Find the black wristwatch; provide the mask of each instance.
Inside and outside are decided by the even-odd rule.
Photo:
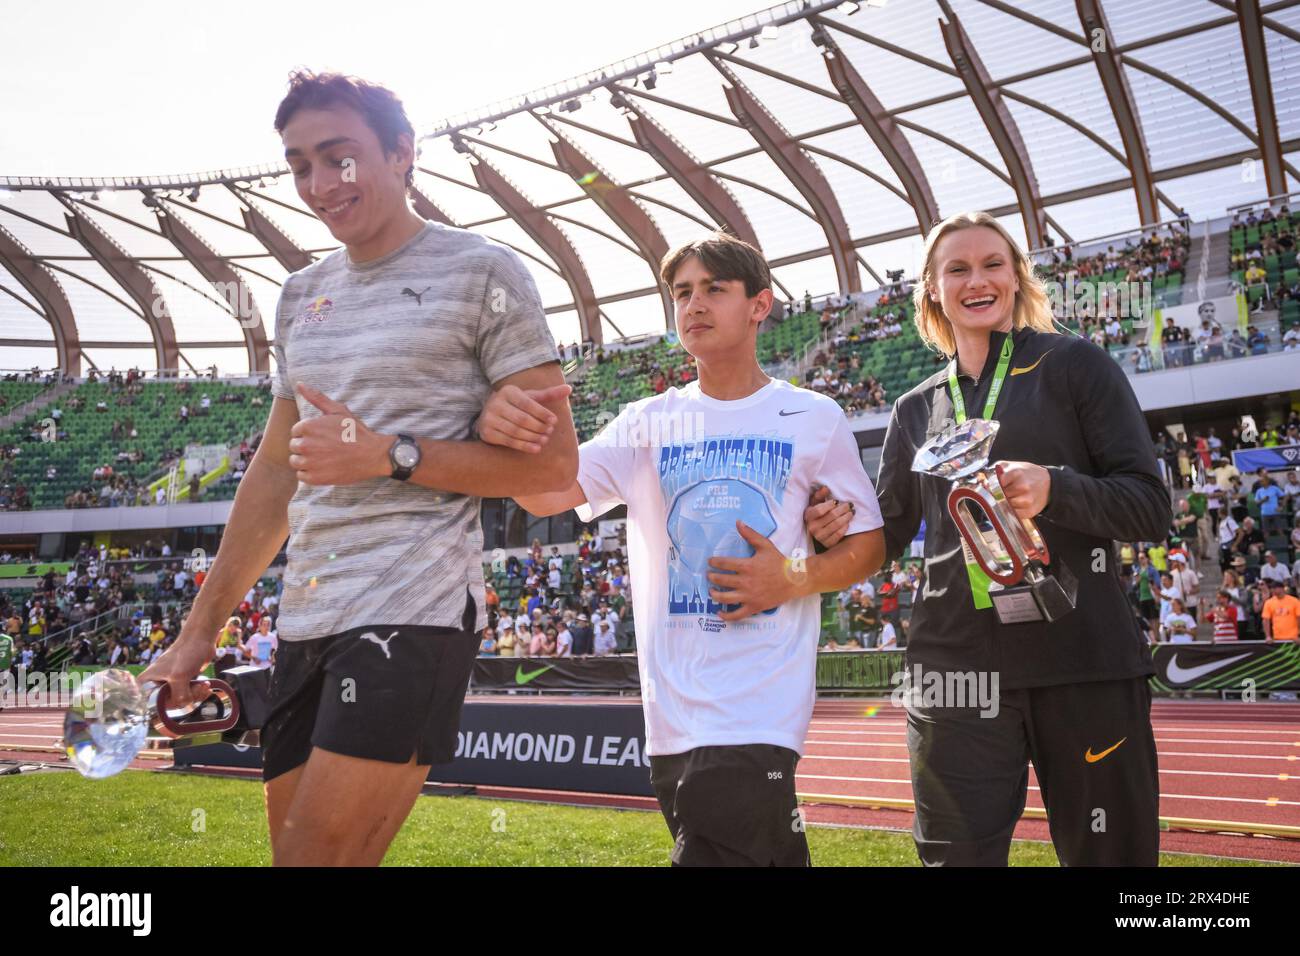
[[[399,434],[397,439],[389,449],[389,458],[393,468],[390,476],[394,479],[404,481],[408,479],[421,460],[421,448],[413,437],[405,434]]]

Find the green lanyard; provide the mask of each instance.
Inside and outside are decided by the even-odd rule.
[[[1008,334],[1003,344],[983,413],[983,419],[992,419],[999,395],[1005,379],[1013,348],[1012,337]],[[967,417],[963,398],[957,377],[957,365],[955,357],[950,361],[948,373],[949,385],[954,410],[956,424],[964,423]]]
[[[966,564],[975,609],[986,609],[993,606],[989,595],[990,579],[975,561],[968,544],[962,539],[963,557]],[[993,417],[1010,362],[1014,344],[1009,333],[1004,341],[983,412],[983,419],[989,419]],[[965,404],[957,378],[957,365],[955,355],[949,366],[949,384],[956,424],[963,424],[966,420]]]

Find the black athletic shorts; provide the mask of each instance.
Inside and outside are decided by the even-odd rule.
[[[1151,693],[1147,677],[1000,691],[996,713],[971,709],[907,706],[908,741],[915,808],[913,834],[920,860],[926,866],[1006,866],[1013,834],[1026,803],[1030,763],[1034,768],[1058,859],[1063,866],[1157,866],[1159,843],[1159,784],[1157,751],[1150,719]]]
[[[405,764],[415,755],[417,764],[446,763],[453,758],[464,699],[480,640],[474,629],[477,606],[469,595],[461,629],[411,625],[358,627],[334,635],[302,641],[280,641],[270,685],[270,712],[261,733],[264,781],[268,781],[305,763],[314,747],[342,755]]]
[[[680,754],[650,757],[651,781],[662,812],[675,841],[671,859],[673,866],[809,866],[811,862],[795,790],[795,768],[800,756],[791,749],[767,744],[705,746]]]

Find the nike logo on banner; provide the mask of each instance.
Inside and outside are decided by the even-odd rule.
[[[557,665],[549,665],[540,669],[527,674],[523,671],[522,664],[517,669],[515,677],[517,685],[522,685],[526,684],[535,678],[555,667]]]
[[[1085,751],[1085,760],[1090,763],[1094,763],[1100,761],[1120,746],[1127,738],[1125,737],[1107,749],[1098,754],[1093,754],[1090,747]]]
[[[794,411],[780,410],[779,415],[783,417],[786,416],[800,414],[805,412],[808,410],[798,410]]]
[[[1029,366],[1023,367],[1013,367],[1010,372],[1011,375],[1015,375],[1024,374],[1033,371],[1041,362],[1052,350],[1050,349],[1039,358],[1039,359]]]
[[[1250,657],[1249,652],[1228,658],[1212,661],[1206,664],[1188,668],[1178,667],[1176,654],[1172,657],[1166,669],[1166,676],[1170,682],[1182,684],[1190,682],[1229,665],[1234,662]]]

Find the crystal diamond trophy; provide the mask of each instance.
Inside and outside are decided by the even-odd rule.
[[[990,579],[989,597],[1002,624],[1058,620],[1075,608],[1078,580],[1062,562],[1047,572],[1052,559],[1039,529],[1031,519],[1019,517],[1004,496],[1000,481],[1000,469],[989,467],[990,450],[1000,424],[995,420],[971,419],[949,429],[927,442],[915,455],[912,470],[954,482],[946,504],[967,546],[967,553]],[[984,515],[982,520],[976,517],[976,508]]]
[[[141,685],[128,670],[110,669],[94,673],[78,690],[64,720],[64,741],[69,759],[84,776],[94,779],[109,777],[126,768],[140,751],[161,738],[162,745],[180,746],[221,741],[240,721],[239,700],[229,682],[209,678],[210,696],[190,710],[176,711],[168,709],[170,685]]]

